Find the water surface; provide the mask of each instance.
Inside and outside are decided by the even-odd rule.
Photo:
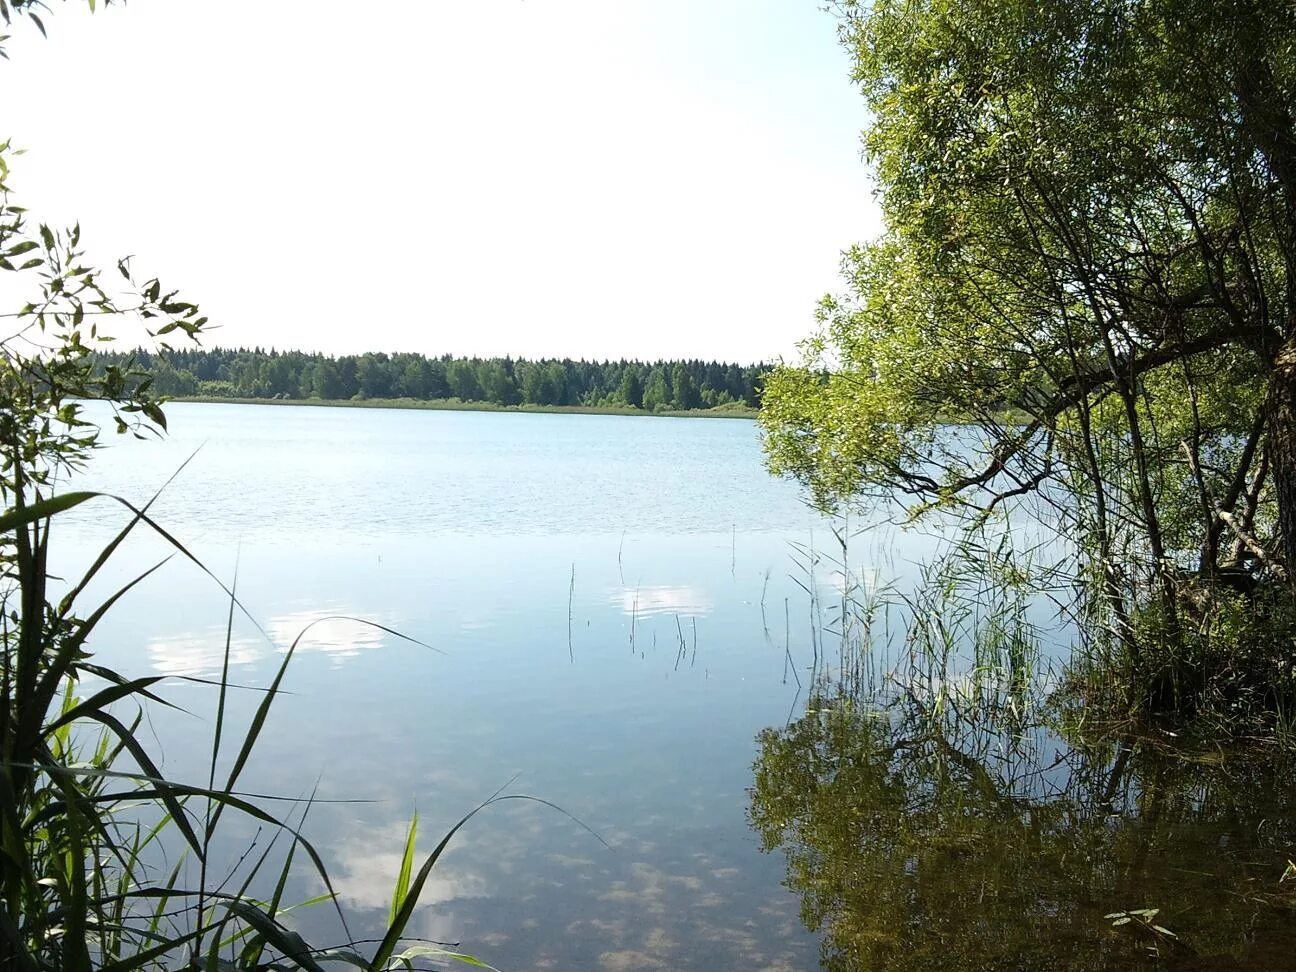
[[[76,482],[142,503],[186,462],[153,514],[240,598],[228,649],[234,683],[265,686],[297,637],[303,635],[242,789],[317,799],[303,829],[323,851],[355,938],[382,929],[409,817],[418,812],[424,852],[465,813],[496,792],[531,794],[560,805],[599,835],[536,803],[500,803],[470,821],[434,873],[410,933],[462,946],[502,969],[971,969],[1277,968],[1291,952],[1296,910],[1283,870],[1296,852],[1296,793],[1287,764],[1273,755],[1172,757],[1147,741],[1109,739],[1073,748],[1046,719],[1039,692],[1054,687],[1073,635],[1052,600],[995,592],[996,529],[944,573],[925,569],[947,545],[936,531],[875,528],[821,517],[763,469],[755,424],[737,420],[174,404],[165,441],[113,438]],[[132,675],[216,676],[225,655],[228,598],[187,556],[175,556],[110,614],[94,645],[100,659]],[[172,776],[205,783],[215,697],[210,687],[173,679],[166,692],[188,711],[150,710],[148,731]],[[73,577],[126,516],[106,500],[60,518],[54,557],[57,572]],[[160,538],[132,538],[96,594],[175,551]],[[292,919],[317,947],[347,940],[335,914],[316,906]],[[225,869],[269,836],[233,817],[217,857]],[[1065,556],[1065,545],[1043,544],[1017,520],[1010,529],[1038,556]],[[322,890],[312,872],[296,867],[288,898],[304,899]],[[260,696],[243,690],[232,697],[235,718],[248,719]],[[1006,636],[1018,619],[1035,644],[1027,652]],[[954,611],[947,593],[958,588],[975,594]],[[369,619],[413,641],[338,616]],[[983,635],[1000,648],[977,655]],[[908,595],[908,612],[885,605]]]
[[[431,649],[344,621],[323,621],[303,640],[243,788],[255,791],[374,802],[314,807],[306,829],[326,855],[357,935],[372,934],[385,916],[406,822],[417,809],[426,847],[461,815],[502,787],[554,801],[597,832],[611,849],[554,811],[522,803],[500,805],[474,819],[439,867],[413,932],[458,943],[502,968],[805,968],[815,965],[816,938],[801,926],[778,859],[762,854],[745,817],[756,733],[786,719],[798,690],[785,655],[805,660],[808,601],[792,577],[788,543],[831,539],[829,524],[807,509],[790,485],[770,479],[761,466],[756,426],[748,421],[175,404],[164,442],[112,438],[78,482],[141,502],[192,455],[153,512],[199,560],[236,589],[256,623],[236,617],[231,648],[234,681],[263,686],[298,631],[329,614],[360,616],[399,630]],[[133,674],[214,675],[221,665],[227,604],[217,585],[177,557],[132,594],[100,632],[99,658]],[[215,697],[202,687],[178,682],[169,691],[194,714],[150,713],[168,772],[191,779],[202,774]],[[55,551],[63,571],[85,562],[123,517],[106,504],[67,517]],[[298,919],[312,944],[334,944],[342,934],[325,908]],[[118,578],[168,552],[165,543],[132,541],[117,566]],[[295,892],[302,898],[319,890],[303,869]],[[257,698],[244,693],[235,704],[246,718]],[[235,826],[227,853],[253,830]]]

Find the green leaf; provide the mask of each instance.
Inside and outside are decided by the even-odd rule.
[[[395,923],[397,917],[409,893],[410,883],[413,867],[418,824],[418,816],[417,811],[411,818],[405,841],[400,867],[393,894],[388,921],[389,926]]]
[[[268,943],[283,955],[285,959],[308,972],[324,972],[321,966],[314,960],[311,948],[299,934],[283,927],[250,903],[242,901],[235,901],[227,904],[228,908],[263,936]]]
[[[0,533],[8,532],[36,521],[42,520],[75,507],[89,500],[106,494],[89,491],[77,491],[56,496],[16,509],[11,508],[0,516]]]
[[[416,958],[448,959],[463,964],[478,968],[499,972],[496,968],[468,954],[440,947],[427,945],[415,945],[392,957],[394,962],[404,964]]]

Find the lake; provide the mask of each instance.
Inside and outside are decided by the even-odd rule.
[[[464,813],[501,788],[554,801],[600,835],[611,849],[553,810],[523,802],[492,807],[463,830],[436,873],[413,933],[455,943],[502,968],[804,968],[814,966],[818,939],[803,929],[778,856],[762,854],[745,818],[756,734],[786,721],[799,692],[786,656],[809,664],[809,603],[789,544],[834,543],[829,523],[808,510],[793,487],[764,473],[755,423],[738,420],[177,404],[169,408],[171,434],[161,442],[112,436],[77,483],[142,502],[198,449],[155,506],[155,517],[228,584],[269,637],[236,617],[231,650],[235,683],[266,685],[291,640],[313,619],[342,614],[370,619],[431,647],[409,643],[350,622],[324,621],[302,642],[242,789],[277,794],[373,802],[313,807],[305,829],[326,857],[357,936],[371,935],[385,917],[407,821],[417,809],[424,850]],[[227,602],[217,585],[177,558],[130,594],[96,638],[99,658],[132,674],[216,675],[221,665]],[[166,770],[186,780],[203,778],[216,696],[205,687],[176,682],[169,694],[193,714],[150,713]],[[85,563],[125,517],[108,504],[65,517],[54,548],[61,570]],[[330,910],[302,911],[297,923],[313,944],[331,944],[343,937]],[[167,552],[164,543],[132,539],[113,575],[119,579]],[[320,890],[302,869],[298,898]],[[235,696],[245,719],[258,697]]]
[[[463,815],[498,792],[536,796],[568,812],[521,800],[493,805],[468,822],[435,870],[409,934],[454,944],[502,969],[605,969],[1142,968],[1190,956],[1234,956],[1200,968],[1274,967],[1255,955],[1290,955],[1296,908],[1281,879],[1296,829],[1291,767],[1268,759],[1167,761],[1161,747],[1117,739],[1073,747],[1033,707],[1037,688],[1052,688],[1073,636],[1049,598],[997,599],[982,570],[998,556],[994,539],[959,560],[959,576],[926,572],[946,543],[938,531],[873,528],[815,514],[792,485],[765,474],[756,424],[743,420],[180,404],[169,406],[171,434],[162,441],[113,436],[73,483],[143,502],[184,465],[153,507],[154,517],[239,595],[229,645],[232,720],[245,725],[293,640],[303,635],[240,790],[315,801],[301,829],[322,851],[348,920],[349,936],[326,904],[295,911],[290,922],[317,948],[371,938],[383,928],[409,819],[417,812],[423,854]],[[165,695],[183,709],[151,708],[144,729],[169,776],[205,785],[217,693],[192,679],[220,675],[230,602],[215,581],[178,555],[126,596],[96,633],[97,659],[130,675],[167,675]],[[58,517],[52,560],[56,574],[75,576],[127,517],[101,500]],[[142,532],[128,542],[91,594],[101,596],[174,550]],[[272,835],[231,815],[216,857],[218,880]],[[966,585],[976,607],[961,613],[918,592]],[[307,900],[324,885],[298,860],[286,900]],[[1018,651],[1011,620],[1029,620],[1041,652]],[[908,618],[884,606],[886,589],[912,597]],[[876,676],[889,669],[906,674],[898,695]],[[986,634],[999,654],[978,655],[972,646]]]

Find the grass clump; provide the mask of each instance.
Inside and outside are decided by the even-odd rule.
[[[1288,737],[1296,707],[1296,609],[1285,586],[1263,583],[1243,592],[1220,584],[1185,587],[1176,625],[1168,624],[1158,605],[1147,605],[1133,615],[1127,637],[1104,636],[1079,649],[1068,668],[1058,696],[1064,708],[1091,722],[1123,723],[1138,732],[1170,732],[1207,741],[1254,739],[1274,740]]]

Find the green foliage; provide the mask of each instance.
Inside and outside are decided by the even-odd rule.
[[[632,407],[639,408],[643,407],[643,385],[637,369],[633,368],[623,368],[617,396],[621,402]]]
[[[786,886],[800,896],[803,924],[820,935],[822,965],[829,970],[1134,969],[1172,967],[1208,955],[1222,967],[1280,967],[1290,954],[1295,900],[1281,882],[1288,855],[1286,831],[1296,820],[1290,745],[1265,744],[1220,748],[1239,737],[1231,727],[1215,735],[1139,731],[1127,711],[1113,724],[1052,669],[1035,624],[1067,583],[1037,551],[1025,555],[1009,524],[992,523],[957,535],[919,570],[915,585],[866,583],[851,570],[850,532],[837,533],[840,552],[798,547],[797,558],[811,602],[813,659],[804,712],[758,735],[749,817],[765,851],[780,850],[786,859]],[[1248,619],[1239,600],[1218,604],[1213,623],[1245,637],[1263,636],[1265,621]],[[1273,630],[1271,645],[1291,636],[1290,616],[1285,630]],[[834,594],[818,600],[825,570]]]
[[[741,402],[753,407],[759,404],[766,364],[744,366],[696,360],[647,363],[625,360],[600,362],[548,359],[426,357],[412,353],[374,353],[336,358],[302,352],[253,349],[173,348],[161,354],[144,350],[118,355],[101,350],[95,355],[99,369],[122,368],[128,361],[152,377],[156,393],[176,397],[282,398],[334,400],[403,398],[418,401],[458,400],[498,405],[593,406],[687,410]]]
[[[643,406],[646,410],[655,411],[668,407],[672,399],[668,376],[664,366],[657,364],[650,370],[645,381],[643,396]]]
[[[1134,652],[1119,642],[1101,641],[1099,649],[1082,653],[1068,669],[1059,699],[1076,722],[1094,726],[1137,726],[1148,731],[1172,731],[1177,738],[1210,744],[1221,739],[1289,739],[1296,706],[1296,679],[1292,662],[1292,645],[1296,643],[1296,608],[1284,590],[1270,586],[1252,590],[1244,574],[1234,573],[1221,580],[1247,585],[1243,590],[1231,590],[1222,583],[1194,582],[1183,590],[1181,624],[1173,637],[1159,604],[1144,605],[1132,618]]]
[[[1239,568],[1259,580],[1292,584],[1296,562],[1296,199],[1296,9],[1289,4],[1068,0],[1056,3],[843,0],[835,9],[872,119],[864,142],[879,181],[887,229],[880,241],[851,249],[842,259],[846,293],[823,300],[800,363],[776,368],[767,381],[762,414],[771,469],[803,480],[826,506],[877,494],[905,502],[911,515],[956,508],[981,515],[1029,493],[1079,550],[1079,575],[1095,581],[1094,622],[1128,641],[1131,614],[1155,599],[1172,637],[1194,622],[1181,603],[1185,586]]]

